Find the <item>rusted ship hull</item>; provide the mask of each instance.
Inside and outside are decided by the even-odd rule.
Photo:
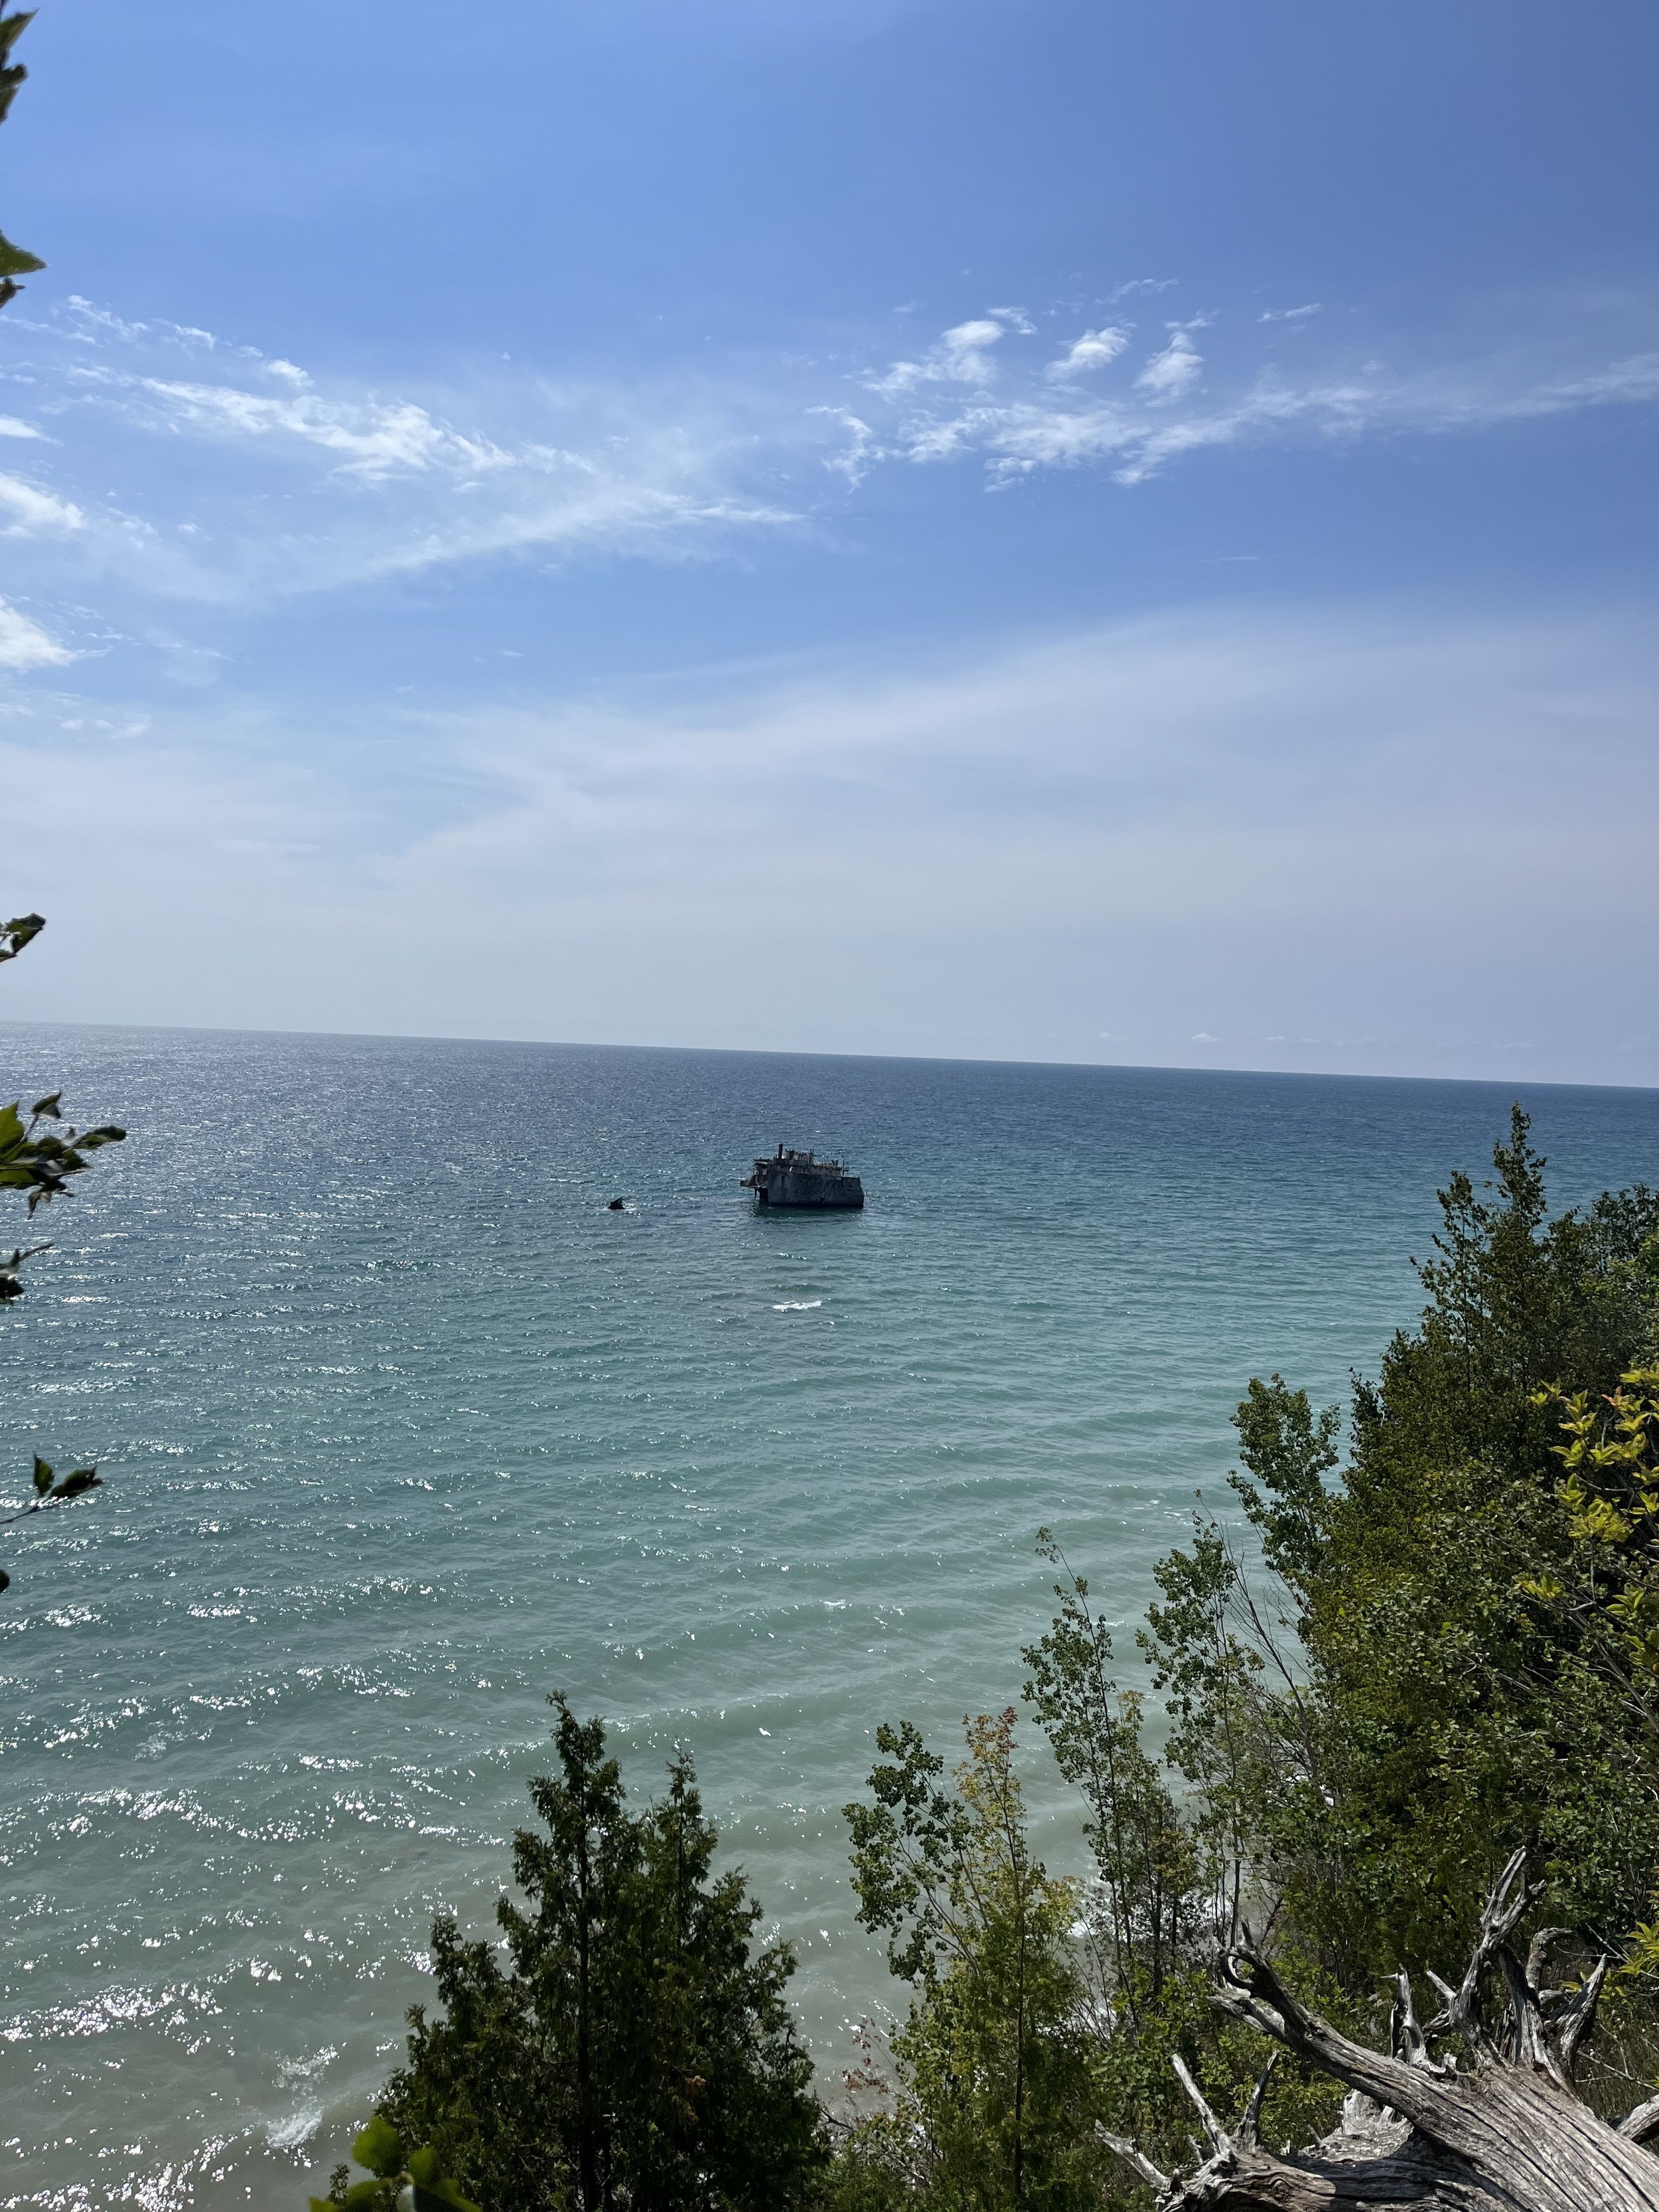
[[[742,1187],[753,1191],[757,1206],[807,1210],[860,1210],[866,1203],[861,1179],[845,1170],[839,1162],[817,1162],[811,1153],[787,1152],[781,1146],[776,1157],[756,1159],[751,1174]]]

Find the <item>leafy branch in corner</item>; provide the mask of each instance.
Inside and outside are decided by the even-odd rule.
[[[61,1121],[59,1091],[35,1102],[26,1123],[16,1101],[0,1109],[0,1189],[27,1191],[28,1213],[68,1190],[68,1178],[84,1171],[89,1164],[87,1155],[107,1145],[125,1140],[125,1130],[112,1123],[80,1133],[64,1124],[61,1134],[42,1125]],[[51,1248],[44,1243],[0,1254],[0,1303],[22,1296],[21,1270],[23,1261]]]
[[[68,1504],[102,1485],[102,1480],[93,1466],[76,1469],[59,1478],[52,1465],[36,1455],[33,1459],[33,1475],[34,1496],[29,1504],[0,1518],[0,1528],[5,1528],[49,1508]],[[0,1569],[0,1593],[9,1586],[9,1577]]]
[[[0,926],[0,963],[15,959],[46,927],[46,918],[35,913],[20,917],[15,917]],[[1,27],[5,19],[0,18]]]
[[[15,41],[33,19],[33,11],[0,13],[0,122],[4,122],[18,89],[27,76],[27,68],[11,59]],[[46,264],[38,257],[13,245],[0,233],[0,307],[7,304],[22,288],[15,281],[18,276],[42,270]],[[0,952],[0,957],[14,957],[10,952]],[[20,926],[14,922],[7,927],[14,931]],[[39,917],[31,917],[39,927]]]
[[[44,1125],[61,1122],[61,1091],[35,1102],[26,1123],[16,1102],[0,1109],[0,1188],[27,1192],[28,1213],[68,1190],[69,1178],[87,1170],[88,1154],[109,1144],[125,1140],[125,1130],[112,1124],[80,1133],[64,1124],[61,1133]],[[6,1528],[47,1508],[68,1504],[102,1485],[94,1467],[79,1468],[59,1479],[52,1466],[37,1454],[33,1460],[33,1502],[0,1519],[0,1528]],[[46,927],[43,916],[32,914],[0,924],[0,963],[15,958]],[[0,1304],[22,1296],[21,1263],[51,1247],[42,1243],[0,1253]],[[0,71],[0,119],[16,83]],[[0,17],[0,39],[9,22],[21,24],[29,19]],[[0,1593],[9,1587],[9,1576],[0,1570]],[[0,45],[0,58],[9,49]]]
[[[125,1140],[125,1128],[111,1124],[79,1133],[65,1124],[61,1135],[52,1131],[39,1133],[44,1122],[61,1122],[60,1091],[34,1102],[26,1124],[17,1102],[0,1109],[0,1188],[28,1191],[28,1212],[66,1191],[68,1177],[84,1171],[88,1164],[85,1155],[108,1144]]]
[[[42,1123],[61,1121],[59,1091],[35,1102],[25,1123],[18,1101],[0,1109],[0,1188],[27,1191],[28,1213],[68,1189],[68,1177],[84,1171],[88,1164],[86,1155],[108,1144],[125,1140],[125,1130],[112,1124],[80,1133],[69,1127],[40,1133]],[[15,958],[45,930],[45,917],[33,913],[0,923],[0,964]],[[21,1296],[21,1270],[23,1261],[51,1248],[43,1243],[0,1255],[0,1304]],[[0,70],[0,120],[15,87]],[[8,22],[27,21],[27,18],[0,16],[0,39]]]

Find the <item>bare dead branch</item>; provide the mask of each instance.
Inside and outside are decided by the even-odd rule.
[[[1133,2142],[1097,2125],[1096,2130],[1098,2139],[1116,2155],[1128,2165],[1139,2179],[1146,2182],[1162,2195],[1172,2187],[1171,2179],[1152,2164]]]
[[[1181,2057],[1177,2054],[1172,2057],[1171,2063],[1182,2087],[1196,2111],[1211,2143],[1212,2150],[1218,2153],[1227,2153],[1232,2149],[1231,2140],[1208,2105],[1196,2081]]]
[[[1395,1995],[1391,2014],[1391,2047],[1395,2054],[1413,2066],[1424,2063],[1427,2056],[1426,2042],[1416,2013],[1413,1991],[1407,1974],[1403,1968],[1395,1977]]]
[[[1605,1956],[1599,1960],[1580,1990],[1555,2016],[1553,2024],[1558,2035],[1560,2064],[1570,2081],[1572,2076],[1580,2045],[1593,2025],[1609,1963]]]
[[[1254,2149],[1259,2146],[1261,2114],[1266,2093],[1277,2064],[1279,2054],[1276,2051],[1271,2054],[1254,2087],[1237,2132],[1237,2140],[1243,2147]]]
[[[1340,2127],[1310,2153],[1274,2160],[1258,2143],[1264,2075],[1236,2133],[1230,2137],[1179,2060],[1176,2070],[1203,2122],[1212,2153],[1196,2172],[1170,2183],[1159,2196],[1160,2212],[1374,2212],[1414,2206],[1416,2212],[1659,2212],[1659,2159],[1640,2145],[1659,2129],[1659,2094],[1613,2128],[1587,2107],[1571,2087],[1572,2063],[1593,2021],[1608,1966],[1601,1960],[1576,1990],[1539,1991],[1550,1945],[1559,1931],[1540,1930],[1521,1962],[1508,1940],[1540,1892],[1526,1885],[1519,1852],[1506,1865],[1487,1899],[1468,1970],[1457,1989],[1436,1979],[1443,2008],[1426,2027],[1419,2021],[1408,1977],[1395,1976],[1389,2053],[1359,2045],[1298,2002],[1261,1953],[1247,1944],[1229,1948],[1219,1960],[1216,2005],[1348,2087]],[[1498,2039],[1484,2029],[1480,2014],[1485,1976],[1496,1969],[1509,1996],[1509,2029]],[[1474,2055],[1472,2070],[1460,2073],[1453,2054],[1431,2051],[1434,2039],[1458,2035]]]
[[[1429,2037],[1456,2032],[1475,2045],[1485,2043],[1477,2013],[1480,1984],[1515,1926],[1541,1891],[1542,1884],[1529,1888],[1522,1879],[1525,1863],[1524,1848],[1514,1852],[1490,1893],[1482,1914],[1479,1938],[1458,1990],[1446,1993],[1445,2007],[1425,2031]]]

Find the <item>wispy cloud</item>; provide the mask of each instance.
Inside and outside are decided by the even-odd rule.
[[[1653,1080],[1659,1060],[1620,1058],[1644,987],[1658,653],[1642,620],[1586,622],[1529,608],[1503,622],[1401,609],[1266,609],[1253,602],[1018,643],[945,669],[806,665],[790,673],[718,671],[625,693],[339,713],[337,726],[229,699],[168,704],[154,731],[112,742],[66,690],[0,724],[0,747],[15,787],[49,772],[59,799],[19,855],[18,898],[40,904],[73,864],[81,917],[51,978],[13,984],[12,1009],[84,1012],[124,1006],[133,1018],[816,1048],[1089,1057],[1103,1030],[1212,1059],[1261,1037],[1408,1037],[1406,1060],[1479,1073],[1469,1008],[1504,1035],[1557,988],[1573,991],[1574,1034],[1529,1072]],[[811,953],[816,986],[803,1013],[749,988],[756,945]],[[1618,817],[1564,818],[1556,799],[1567,762],[1581,781],[1621,792]],[[161,964],[118,922],[140,907],[181,951]],[[1585,870],[1607,888],[1587,907]]]
[[[884,456],[880,442],[872,426],[854,411],[843,407],[819,406],[810,410],[811,415],[839,426],[845,434],[845,443],[825,459],[823,465],[831,473],[842,477],[850,486],[857,487],[875,461]]]
[[[16,476],[0,473],[0,513],[9,519],[0,524],[0,534],[11,537],[58,534],[82,530],[85,526],[86,517],[79,507]]]
[[[1004,348],[998,386],[951,403],[944,392],[870,386],[888,409],[866,408],[858,420],[857,474],[884,462],[930,465],[979,458],[994,484],[1053,469],[1106,465],[1120,484],[1140,484],[1180,459],[1210,448],[1294,439],[1350,441],[1372,435],[1474,434],[1502,424],[1659,399],[1659,350],[1631,351],[1592,366],[1563,367],[1564,335],[1589,349],[1592,334],[1554,331],[1550,344],[1508,344],[1479,354],[1399,368],[1375,355],[1328,360],[1292,376],[1235,332],[1206,360],[1192,337],[1198,321],[1170,325],[1169,341],[1114,387],[1109,373],[1127,349],[1128,326],[1085,330],[1057,357],[1042,363]],[[1084,369],[1097,373],[1087,396],[1078,389]]]
[[[55,570],[32,572],[31,588],[93,577],[147,597],[237,606],[505,555],[562,560],[584,550],[676,558],[730,543],[734,533],[774,530],[794,519],[778,466],[792,444],[810,454],[821,436],[797,403],[719,389],[714,379],[652,393],[497,372],[467,391],[439,397],[377,392],[316,380],[301,366],[186,325],[129,321],[81,300],[44,323],[20,318],[0,332],[0,380],[29,393],[32,437],[52,423],[51,462],[0,476],[0,534],[76,544]]]
[[[649,385],[564,381],[500,364],[445,391],[370,390],[183,325],[133,322],[80,301],[48,320],[9,319],[0,331],[0,388],[18,396],[16,466],[0,473],[0,540],[27,540],[28,565],[11,586],[43,605],[120,591],[125,608],[166,600],[236,608],[501,557],[556,562],[615,552],[661,560],[698,556],[813,524],[882,467],[979,465],[993,489],[1054,470],[1097,467],[1133,486],[1205,451],[1245,444],[1478,433],[1498,424],[1659,399],[1659,351],[1610,345],[1593,316],[1535,318],[1534,337],[1396,362],[1292,308],[1264,330],[1255,313],[1169,321],[1138,343],[1130,318],[1060,324],[1005,304],[950,324],[910,358],[864,369],[807,357],[711,368]],[[1294,371],[1273,357],[1285,321],[1305,333]]]
[[[265,396],[227,386],[138,379],[125,382],[134,414],[148,401],[163,426],[185,427],[231,441],[292,439],[338,457],[340,472],[372,480],[440,467],[473,472],[510,467],[520,458],[483,440],[465,437],[412,403],[328,400],[309,392],[295,396]]]
[[[1164,349],[1150,358],[1135,380],[1135,389],[1156,402],[1171,402],[1186,395],[1200,380],[1204,362],[1186,329],[1176,328]]]
[[[994,381],[996,374],[991,350],[1010,332],[1031,335],[1032,326],[1018,308],[1000,308],[988,311],[985,316],[967,320],[944,331],[936,344],[919,360],[895,362],[885,373],[866,378],[869,389],[890,399],[930,383],[958,383],[985,387]]]
[[[0,669],[17,672],[66,665],[76,656],[52,638],[41,626],[9,603],[0,599]]]

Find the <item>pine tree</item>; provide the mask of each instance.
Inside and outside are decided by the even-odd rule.
[[[563,1697],[556,1697],[559,1773],[530,1785],[542,1828],[516,1833],[513,1873],[526,1899],[498,1906],[508,1963],[491,1944],[464,1940],[453,1918],[439,1917],[433,1936],[441,2019],[412,2011],[408,2062],[389,2084],[380,2109],[406,2138],[433,2142],[462,2188],[495,2212],[780,2212],[805,2201],[826,2157],[823,2124],[784,1992],[795,1962],[787,1945],[754,1948],[762,1907],[748,1897],[740,1871],[713,1872],[716,1832],[704,1816],[690,1760],[672,1763],[666,1796],[638,1815],[629,1811],[617,1761],[606,1754],[601,1722],[578,1723]]]

